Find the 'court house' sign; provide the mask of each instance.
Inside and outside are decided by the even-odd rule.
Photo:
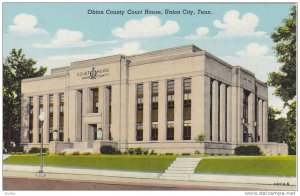
[[[95,69],[93,66],[92,69],[90,71],[80,72],[76,74],[78,75],[76,76],[81,77],[82,80],[87,79],[94,79],[101,78],[107,76],[108,76],[109,72],[109,68],[103,69]]]

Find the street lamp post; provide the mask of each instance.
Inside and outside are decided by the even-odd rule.
[[[44,174],[44,170],[43,169],[44,165],[44,161],[43,148],[43,129],[44,117],[45,119],[44,114],[44,112],[41,112],[39,116],[39,119],[42,123],[41,139],[41,149],[40,153],[41,155],[41,159],[40,170],[37,172],[41,175],[42,174]]]

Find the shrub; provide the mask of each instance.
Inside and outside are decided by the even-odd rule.
[[[195,139],[195,141],[199,142],[203,142],[205,140],[205,136],[202,134],[198,135],[197,135]]]
[[[165,155],[173,155],[173,153],[165,153]]]
[[[57,155],[66,155],[66,154],[65,150],[64,152],[58,152]]]
[[[135,149],[134,150],[134,154],[137,155],[141,155],[143,152],[142,148],[137,148]]]
[[[22,155],[24,151],[24,147],[22,146],[17,146],[15,147],[14,147],[12,151],[16,153],[17,154],[19,154],[21,151]]]
[[[35,154],[40,153],[41,148],[37,147],[32,147],[28,152],[28,154]],[[43,148],[43,153],[48,153],[48,148]]]
[[[91,152],[83,152],[82,155],[91,155]]]
[[[200,151],[196,150],[195,153],[197,155],[201,154]]]
[[[150,153],[150,155],[155,155],[156,153],[155,154],[154,149],[152,149]]]
[[[189,153],[182,153],[183,156],[187,156],[191,154]]]
[[[113,147],[109,145],[103,145],[105,146],[101,146],[100,150],[101,154],[116,154],[117,152],[117,150]]]
[[[129,154],[131,155],[135,154],[135,150],[133,148],[129,148],[128,151]]]
[[[149,153],[148,149],[142,149],[142,151],[143,155],[147,155]]]
[[[80,155],[80,152],[79,151],[75,151],[70,154],[72,155]]]
[[[254,145],[250,145],[246,146],[238,146],[234,149],[235,153],[235,155],[254,155],[259,156],[257,155],[262,155],[262,153],[259,147]]]

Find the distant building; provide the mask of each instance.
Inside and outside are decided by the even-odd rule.
[[[234,154],[233,150],[237,145],[246,144],[253,144],[258,145],[268,154],[287,154],[287,144],[268,143],[268,88],[266,84],[256,79],[253,73],[239,66],[233,66],[205,51],[193,45],[150,52],[131,56],[117,55],[71,63],[70,66],[50,70],[52,75],[22,80],[22,124],[21,139],[22,145],[28,148],[39,146],[42,139],[51,152],[57,152],[66,149],[77,149],[81,151],[90,151],[99,152],[100,145],[109,143],[115,145],[121,150],[140,147],[162,153],[193,153],[198,152],[210,154]],[[38,118],[42,110],[45,114],[45,121],[43,125]],[[203,135],[205,140],[199,143],[194,139],[199,135]],[[45,136],[41,139],[41,130]]]

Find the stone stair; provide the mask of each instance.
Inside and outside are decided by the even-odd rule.
[[[177,157],[175,160],[168,168],[160,177],[160,179],[173,180],[189,180],[190,176],[190,174],[194,173],[194,171],[198,163],[201,159],[200,157]]]

